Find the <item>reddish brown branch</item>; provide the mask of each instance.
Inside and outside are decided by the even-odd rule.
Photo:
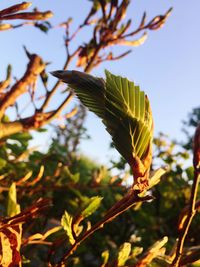
[[[66,99],[61,104],[57,109],[51,112],[50,113],[50,114],[44,123],[46,124],[47,123],[51,121],[57,117],[68,104],[69,104],[73,97],[73,94],[74,93],[70,92]]]
[[[109,210],[108,211],[102,219],[93,226],[81,236],[77,238],[75,242],[71,247],[64,255],[62,259],[59,263],[54,266],[59,267],[65,262],[65,261],[77,248],[82,242],[90,236],[96,231],[101,228],[107,223],[111,221],[122,213],[124,212],[135,204],[139,202],[147,201],[152,199],[152,197],[151,196],[139,197],[137,193],[131,190],[124,198],[119,201]]]
[[[42,214],[42,212],[51,206],[51,200],[46,198],[47,199],[40,199],[34,204],[28,208],[23,211],[12,217],[6,218],[1,219],[1,224],[0,231],[1,229],[2,228],[9,227],[13,225],[24,223],[28,220],[32,219],[36,217],[40,214]]]
[[[45,12],[24,12],[15,14],[7,15],[6,15],[0,18],[2,20],[13,20],[17,19],[30,20],[45,20],[50,18],[54,15],[53,14],[51,11],[47,11]]]
[[[27,67],[27,69],[24,75],[19,81],[14,84],[10,90],[4,97],[1,101],[0,104],[0,118],[2,118],[5,112],[5,111],[8,107],[13,105],[18,97],[26,92],[27,92],[27,88],[35,83],[38,75],[44,70],[45,66],[45,64],[39,56],[35,54],[31,54],[33,55],[30,55],[30,61]]]
[[[63,102],[58,108],[52,111],[44,113],[39,111],[36,111],[36,112],[33,116],[19,120],[19,121],[10,122],[0,123],[0,139],[4,138],[13,134],[24,131],[28,131],[33,129],[37,129],[48,123],[57,117],[71,100],[74,94],[70,93]]]

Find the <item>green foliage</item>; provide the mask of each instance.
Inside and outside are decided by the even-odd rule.
[[[8,193],[8,197],[7,214],[10,218],[11,217],[19,213],[20,211],[20,206],[17,202],[16,183],[15,185],[15,183],[11,183],[13,184],[11,185]]]
[[[63,215],[61,220],[61,224],[63,227],[69,239],[70,244],[73,244],[75,241],[73,237],[72,230],[71,231],[72,227],[72,220],[73,220],[72,216],[70,216],[67,212],[66,210],[64,214],[65,215]]]
[[[118,266],[124,266],[130,254],[131,250],[131,244],[126,242],[126,243],[123,244],[120,248],[118,255]]]
[[[1,213],[0,250],[0,266],[20,265],[20,255],[22,259],[22,264],[28,266],[48,266],[50,261],[53,267],[68,250],[72,244],[94,225],[100,222],[108,210],[125,196],[130,188],[130,178],[127,174],[127,163],[135,157],[145,160],[152,142],[153,128],[153,121],[149,101],[144,92],[136,85],[125,78],[113,75],[107,71],[105,80],[78,72],[65,72],[64,81],[68,82],[84,105],[101,118],[112,138],[114,145],[124,158],[113,164],[117,174],[113,175],[109,168],[101,165],[79,152],[79,141],[88,137],[84,127],[85,109],[81,106],[74,116],[65,120],[66,127],[56,127],[56,135],[46,153],[39,152],[29,147],[29,141],[33,139],[31,134],[27,132],[28,128],[24,126],[25,132],[15,134],[1,140],[0,145],[0,209]],[[163,267],[170,263],[170,256],[178,235],[177,225],[187,209],[191,191],[191,184],[194,178],[194,169],[191,165],[191,156],[193,129],[199,124],[200,116],[199,106],[189,116],[188,121],[184,122],[184,130],[187,138],[182,143],[173,141],[162,133],[154,139],[154,158],[147,187],[138,197],[143,197],[148,194],[154,197],[153,201],[142,204],[138,203],[98,231],[89,239],[85,240],[70,257],[66,264],[73,267],[80,267],[89,266],[94,267],[137,266],[145,260],[149,267]],[[77,32],[71,35],[70,28],[71,18],[62,24],[66,30],[66,46],[69,56],[78,54],[77,66],[81,66],[88,71],[93,67],[106,60],[118,58],[110,52],[102,56],[96,49],[104,44],[104,53],[108,46],[116,43],[118,36],[121,44],[138,45],[146,38],[146,34],[139,40],[126,40],[126,36],[133,37],[127,32],[131,23],[130,19],[122,25],[121,18],[125,16],[129,1],[95,0],[89,13],[84,22],[77,30],[94,23],[94,14],[102,12],[102,17],[96,21],[95,30],[92,39],[85,43],[79,45],[77,50],[68,51],[70,41],[76,36]],[[199,266],[199,252],[200,236],[195,233],[200,233],[200,219],[197,215],[193,222],[184,250],[183,261],[186,266]],[[163,25],[169,13],[168,11],[164,16],[156,16],[146,25],[146,14],[144,14],[137,32],[141,29],[157,29]],[[31,124],[33,117],[26,121],[33,127],[39,127],[43,121],[41,110],[35,103],[34,86],[28,90],[35,110],[36,120]],[[47,98],[50,94],[47,73],[43,70],[40,74]],[[33,25],[45,33],[52,27],[48,22],[37,22],[33,20]],[[7,86],[0,90],[2,100],[12,87]],[[9,83],[11,78],[11,65],[7,67],[6,82]],[[38,204],[38,199],[46,201],[52,200],[52,206]],[[10,122],[9,116],[4,115],[1,122]],[[40,128],[41,136],[45,129]],[[118,57],[127,55],[128,51]],[[20,111],[17,104],[15,110]]]
[[[107,262],[108,264],[109,256],[109,252],[110,251],[106,250],[104,251],[103,251],[101,255],[103,260],[103,264],[102,265],[103,267],[106,266]]]
[[[109,171],[87,157],[76,153],[70,154],[65,143],[59,143],[58,139],[54,140],[48,152],[44,154],[40,152],[28,150],[28,140],[30,136],[18,135],[19,139],[16,137],[12,141],[8,140],[1,144],[1,157],[6,162],[1,170],[1,175],[6,176],[1,181],[2,186],[11,186],[12,182],[16,183],[18,194],[18,199],[23,209],[31,204],[41,197],[51,197],[53,201],[54,207],[49,211],[47,222],[43,219],[33,221],[30,230],[25,228],[24,235],[28,235],[43,232],[44,225],[54,227],[54,221],[59,222],[62,216],[62,224],[66,232],[54,232],[47,240],[55,240],[62,237],[71,235],[71,243],[73,239],[70,230],[71,221],[84,210],[91,203],[91,199],[97,199],[100,203],[100,197],[94,198],[98,195],[104,198],[97,211],[93,210],[91,216],[86,218],[78,226],[76,230],[80,232],[80,226],[87,227],[88,219],[90,219],[90,223],[97,222],[109,208],[127,192],[127,188],[119,176],[113,177]],[[176,226],[180,212],[188,202],[190,195],[190,182],[193,178],[193,168],[188,164],[184,164],[189,155],[180,145],[172,141],[164,135],[160,135],[155,140],[156,147],[154,165],[157,166],[168,166],[167,171],[160,169],[151,173],[149,184],[152,193],[155,198],[151,203],[139,204],[130,210],[123,214],[113,222],[97,233],[79,248],[72,258],[76,262],[75,257],[80,260],[73,266],[98,266],[107,260],[115,266],[120,245],[126,242],[130,242],[133,248],[138,248],[138,252],[132,249],[127,264],[136,263],[141,256],[141,250],[145,251],[153,244],[165,235],[169,237],[167,248],[168,251],[172,248],[177,236]],[[23,252],[26,258],[33,262],[36,257],[41,266],[45,262],[44,255],[48,255],[45,245],[39,247],[35,245],[30,251],[29,247],[24,248]],[[200,243],[199,236],[194,233],[200,230],[198,216],[194,221],[191,231],[192,241],[188,240],[187,245],[192,247]],[[28,182],[33,181],[38,174],[39,168],[45,161],[45,165],[43,178],[31,186],[28,186]],[[1,210],[6,214],[3,207],[8,201],[7,195],[1,194]],[[32,171],[32,175],[27,181],[20,185],[18,183],[29,171]],[[152,262],[152,266],[160,266],[157,259]],[[107,251],[102,260],[101,251]],[[70,245],[65,240],[63,247]],[[160,175],[164,174],[160,182]],[[68,214],[64,213],[67,207]],[[9,158],[12,152],[12,160]]]
[[[134,83],[129,81],[125,78],[113,75],[106,70],[106,113],[105,124],[108,130],[112,136],[114,144],[118,150],[128,162],[129,162],[132,157],[137,156],[142,159],[146,153],[151,141],[153,132],[153,121],[149,102],[147,97],[143,91],[140,91],[139,87],[134,85]]]
[[[6,162],[7,164],[6,160],[5,160],[2,158],[0,158],[0,169],[1,169],[6,166]]]
[[[95,212],[99,207],[101,204],[101,202],[103,198],[98,196],[94,196],[84,203],[84,207],[81,213],[81,215],[85,218],[89,216]]]
[[[83,104],[91,111],[101,118],[112,138],[114,145],[122,156],[123,156],[130,165],[132,164],[134,158],[137,157],[142,160],[147,157],[149,148],[151,144],[153,132],[153,121],[149,101],[147,97],[143,91],[140,91],[139,87],[125,78],[114,75],[107,71],[106,72],[106,80],[100,79],[87,74],[75,71],[58,71],[51,73],[55,76],[61,79],[65,82],[69,84],[69,86],[75,90],[75,92]]]

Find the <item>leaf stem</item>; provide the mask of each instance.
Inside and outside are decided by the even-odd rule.
[[[175,267],[179,267],[181,263],[181,258],[183,253],[184,243],[187,235],[194,216],[195,215],[197,211],[196,202],[198,190],[198,186],[200,181],[200,170],[199,166],[200,162],[200,134],[200,124],[197,128],[194,138],[194,157],[193,161],[194,169],[194,177],[189,204],[189,207],[188,212],[186,215],[185,223],[184,223],[182,228],[181,228],[180,232],[176,249],[175,257],[171,265],[171,266]]]

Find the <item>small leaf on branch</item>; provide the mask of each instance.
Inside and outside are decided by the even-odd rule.
[[[8,197],[8,199],[7,214],[10,218],[11,217],[19,213],[20,211],[20,206],[17,202],[17,199],[16,184],[14,183],[13,182],[9,190]]]
[[[163,250],[163,246],[168,242],[168,237],[166,236],[160,240],[154,243],[145,253],[137,263],[135,266],[136,267],[140,267],[149,266],[153,259],[163,254],[164,254],[165,250]]]
[[[10,24],[0,24],[0,31],[9,30],[7,29],[11,29],[14,27]]]
[[[106,267],[107,262],[108,264],[109,256],[109,252],[110,251],[106,250],[102,252],[101,256],[103,260],[103,265],[102,263],[101,267]]]
[[[75,241],[72,233],[72,221],[73,219],[71,215],[69,215],[69,214],[66,210],[64,214],[65,215],[63,215],[61,220],[61,224],[67,235],[69,239],[70,244],[74,244]]]
[[[22,266],[20,265],[19,265],[21,261],[20,251],[21,243],[21,225],[14,225],[16,226],[2,227],[1,226],[0,237],[0,266],[3,267]]]
[[[131,244],[127,242],[125,242],[120,248],[120,250],[118,254],[118,265],[116,266],[124,266],[130,254],[131,250]]]
[[[11,76],[12,66],[9,64],[7,68],[6,79],[4,81],[0,82],[0,92],[3,92],[8,86],[9,88],[9,86],[11,82]]]
[[[129,46],[133,46],[136,47],[141,45],[146,41],[147,37],[147,33],[145,32],[139,39],[133,40],[126,40],[124,39],[120,40],[116,40],[116,42],[114,43],[121,45]]]
[[[0,159],[0,169],[1,169],[6,166],[7,162],[5,159],[1,158]]]
[[[151,172],[150,176],[148,189],[152,188],[153,187],[159,183],[162,176],[166,173],[166,169],[160,168],[156,170],[152,172]]]
[[[44,23],[35,23],[34,25],[35,27],[40,29],[42,31],[46,33],[47,33],[52,26],[51,25],[49,22],[45,21]]]
[[[98,196],[97,196],[90,198],[87,202],[86,200],[85,206],[86,207],[82,210],[81,215],[85,218],[89,216],[95,212],[99,207],[103,198]]]

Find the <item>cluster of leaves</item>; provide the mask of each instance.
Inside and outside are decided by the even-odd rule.
[[[63,229],[66,229],[65,217],[70,218],[65,211],[66,207],[68,212],[74,216],[80,215],[86,218],[94,212],[101,200],[97,195],[101,195],[104,199],[96,219],[100,217],[115,201],[115,194],[111,195],[113,189],[119,197],[124,194],[126,190],[126,186],[121,186],[122,180],[116,177],[112,177],[105,168],[100,166],[83,156],[74,155],[73,152],[70,156],[68,152],[56,139],[52,144],[48,153],[44,154],[34,151],[29,150],[27,146],[29,141],[32,137],[28,134],[19,134],[7,139],[6,143],[1,145],[1,190],[3,193],[1,196],[1,210],[4,215],[14,216],[15,208],[11,203],[16,202],[16,190],[13,191],[13,181],[17,188],[18,196],[18,200],[23,210],[32,203],[41,198],[51,198],[53,204],[53,208],[49,207],[47,219],[43,218],[31,221],[24,217],[23,219],[27,224],[23,229],[22,250],[27,259],[29,258],[33,264],[38,261],[47,261],[48,251],[48,245],[52,245],[57,236],[63,240],[63,250],[67,241],[67,237],[60,224],[60,219],[62,218]],[[46,256],[42,259],[38,253],[38,249],[46,252]],[[41,170],[42,163],[45,162],[45,168]],[[51,231],[47,230],[44,234],[40,234],[45,230],[51,228]],[[7,189],[11,192],[7,196]],[[56,237],[50,237],[53,233]],[[32,244],[39,244],[40,246],[35,246]],[[102,251],[104,247],[102,243]],[[33,209],[35,212],[35,205]]]
[[[35,212],[35,205],[31,209],[30,204],[41,198],[51,199],[53,206],[47,201],[39,212],[46,216],[46,220],[43,216],[36,220],[36,215],[28,214],[32,217],[27,217],[18,213],[19,218],[18,225],[27,222],[23,227],[23,237],[20,241],[24,264],[29,260],[32,265],[45,264],[51,254],[51,261],[56,262],[66,250],[75,240],[69,227],[73,222],[76,233],[79,234],[86,229],[90,229],[91,224],[98,221],[113,204],[124,196],[127,190],[123,177],[112,177],[109,171],[83,156],[67,151],[66,146],[57,139],[54,140],[48,152],[44,154],[37,151],[29,150],[28,145],[31,135],[27,133],[12,136],[1,145],[1,208],[2,214],[12,216],[18,209],[14,203],[16,202],[14,184],[17,189],[18,201],[21,205],[22,210],[28,207]],[[123,266],[121,256],[128,266],[132,264],[142,264],[152,261],[159,253],[159,258],[154,260],[154,266],[164,266],[165,250],[161,249],[166,242],[168,251],[172,248],[178,234],[177,227],[171,227],[177,225],[180,212],[185,207],[188,202],[190,194],[190,184],[193,179],[193,167],[185,166],[185,161],[190,155],[183,150],[180,154],[180,146],[167,139],[163,134],[155,139],[157,154],[164,164],[169,166],[169,171],[162,177],[162,182],[151,190],[155,198],[151,203],[138,204],[125,213],[121,214],[117,220],[106,226],[92,238],[77,249],[73,257],[68,260],[72,266],[83,266],[87,265],[94,266]],[[188,248],[192,246],[193,252],[198,253],[199,236],[195,234],[199,227],[199,219],[197,216],[191,229],[187,243]],[[45,161],[45,168],[41,172],[40,167]],[[147,250],[154,242],[156,249],[151,248]],[[168,236],[169,242],[166,238],[162,239],[164,235]],[[162,164],[155,161],[154,165]],[[141,257],[142,251],[147,252]],[[102,201],[98,196],[104,197]],[[161,242],[155,243],[159,238]],[[8,196],[7,189],[10,192]]]

